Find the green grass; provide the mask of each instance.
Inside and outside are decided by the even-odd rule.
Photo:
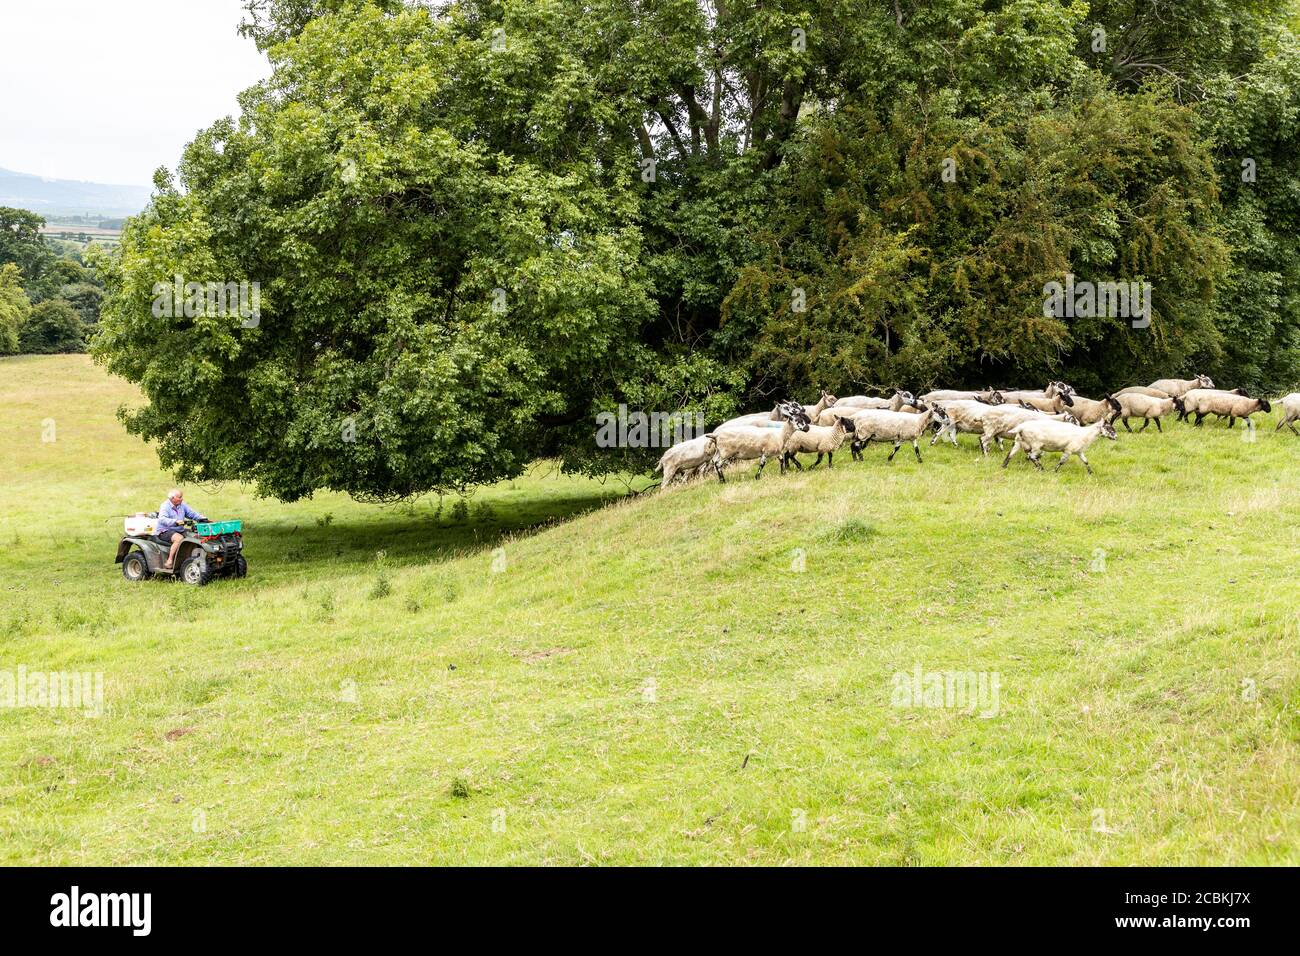
[[[237,485],[186,490],[206,515],[243,518],[251,576],[202,588],[124,582],[112,560],[122,513],[156,508],[170,482],[150,448],[123,433],[112,412],[135,393],[77,356],[0,360],[0,669],[102,671],[107,712],[99,719],[66,709],[0,708],[0,864],[489,863],[1300,864],[1300,663],[1295,566],[1300,542],[1300,441],[1263,419],[1256,443],[1212,423],[1102,442],[1092,450],[1093,479],[1074,461],[1056,476],[980,458],[972,443],[928,449],[924,465],[873,446],[865,462],[808,472],[620,499],[621,486],[562,478],[546,468],[476,494],[465,517],[426,499],[406,508],[363,505],[332,494],[289,506],[258,499]],[[1001,682],[997,716],[891,706],[892,674],[923,670],[996,672]]]

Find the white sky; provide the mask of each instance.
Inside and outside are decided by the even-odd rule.
[[[253,44],[236,33],[242,17],[240,0],[0,0],[0,167],[52,178],[147,186],[157,166],[176,167],[184,144],[219,117],[238,114],[237,93],[269,75],[270,65]]]

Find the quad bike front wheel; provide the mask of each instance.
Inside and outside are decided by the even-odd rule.
[[[122,560],[122,574],[128,581],[137,582],[145,580],[149,575],[147,564],[144,554],[138,550],[133,550]]]
[[[179,573],[179,578],[186,584],[197,586],[202,586],[208,583],[209,578],[204,559],[201,555],[196,554],[188,558],[182,563]]]
[[[235,559],[234,570],[234,576],[237,578],[242,578],[246,576],[248,567],[246,559],[241,554]]]

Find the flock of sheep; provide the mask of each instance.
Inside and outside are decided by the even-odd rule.
[[[862,449],[871,442],[892,443],[890,462],[904,443],[910,443],[920,463],[920,438],[933,426],[932,445],[945,436],[956,446],[959,431],[978,435],[981,450],[986,456],[991,443],[1013,442],[1002,463],[1004,469],[1019,450],[1041,470],[1043,451],[1062,452],[1057,470],[1073,455],[1093,474],[1085,452],[1100,437],[1116,440],[1115,420],[1131,432],[1130,419],[1141,419],[1143,431],[1154,421],[1160,431],[1162,418],[1172,413],[1199,426],[1209,414],[1228,419],[1231,428],[1239,418],[1253,431],[1252,414],[1273,411],[1269,400],[1249,397],[1243,390],[1219,390],[1207,375],[1191,379],[1161,379],[1148,386],[1131,386],[1097,400],[1081,397],[1065,382],[1052,381],[1043,390],[935,390],[919,396],[897,388],[890,398],[856,396],[840,399],[824,391],[816,404],[808,406],[789,401],[778,402],[771,411],[743,415],[723,423],[708,434],[677,443],[662,456],[655,471],[663,471],[661,487],[714,472],[724,482],[723,468],[735,462],[758,460],[757,479],[770,458],[778,460],[782,473],[789,463],[802,470],[798,454],[816,454],[813,468],[825,457],[833,468],[833,454],[848,442],[854,460],[862,460]],[[1300,391],[1277,400],[1282,412],[1277,428],[1286,427],[1299,436],[1295,423],[1300,417]]]

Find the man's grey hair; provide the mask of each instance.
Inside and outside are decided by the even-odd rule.
[[[173,488],[168,491],[167,496],[168,499],[172,498],[183,493],[180,488]]]

